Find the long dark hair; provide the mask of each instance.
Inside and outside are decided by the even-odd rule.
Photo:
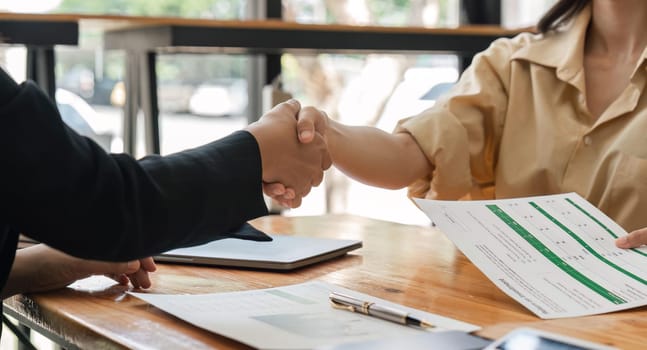
[[[556,29],[563,24],[565,24],[581,11],[591,0],[559,0],[539,21],[537,25],[538,30],[543,34]]]

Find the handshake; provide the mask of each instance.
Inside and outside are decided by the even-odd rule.
[[[317,186],[323,181],[323,171],[329,168],[332,163],[331,157],[328,151],[325,135],[328,119],[325,113],[313,107],[301,107],[299,102],[295,100],[290,100],[276,106],[264,115],[256,122],[249,125],[246,130],[254,136],[259,146],[262,163],[263,192],[286,207],[295,208],[299,206],[303,197],[307,195],[313,186]]]

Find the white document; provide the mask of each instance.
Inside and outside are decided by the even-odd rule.
[[[617,237],[628,234],[624,230],[595,207],[575,193],[568,194],[485,201],[440,201],[416,199],[416,203],[427,214],[434,224],[450,238],[463,253],[503,291],[540,317],[546,319],[589,315],[626,309],[647,304],[647,248],[625,250],[616,248],[614,242]]]
[[[358,298],[407,311],[413,316],[423,319],[438,326],[433,331],[460,330],[467,332],[478,330],[477,326],[429,313],[409,308],[377,298],[320,281],[314,281],[300,284],[268,289],[197,295],[169,295],[138,293],[131,294],[191,324],[260,349],[308,349],[326,345],[333,345],[346,342],[368,340],[394,336],[404,336],[420,334],[423,330],[348,311],[333,308],[329,301],[329,292],[335,291],[347,294]]]

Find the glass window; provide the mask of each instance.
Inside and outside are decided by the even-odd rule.
[[[22,46],[16,45],[0,44],[0,64],[5,71],[17,82],[25,81],[27,72],[27,50]]]
[[[246,58],[241,56],[215,55],[160,55],[158,61],[158,92],[160,112],[160,136],[162,153],[169,153],[204,143],[227,134],[246,125],[247,92],[246,79]],[[57,89],[66,97],[66,101],[75,100],[74,104],[63,104],[64,119],[75,123],[80,132],[97,139],[103,139],[100,143],[112,152],[122,152],[123,108],[125,97],[123,78],[125,68],[125,53],[118,51],[107,51],[102,49],[102,32],[84,26],[80,32],[79,47],[56,47],[56,69]],[[159,0],[103,1],[63,0],[35,0],[24,2],[0,0],[0,9],[16,12],[79,13],[85,14],[186,17],[190,18],[239,19],[246,17],[249,3],[244,0],[194,1]],[[18,82],[24,80],[24,52],[22,58],[11,59],[10,65]],[[142,151],[137,155],[143,155],[143,131],[140,123],[137,149]],[[93,123],[88,119],[101,119],[101,123]],[[98,124],[99,130],[93,129]]]
[[[162,155],[202,144],[246,126],[247,91],[245,58],[240,56],[218,55],[195,55],[169,54],[158,56],[156,68],[158,73],[158,96],[160,116],[160,146]],[[82,97],[112,121],[115,139],[113,151],[123,150],[122,133],[122,112],[125,96],[123,79],[125,59],[124,52],[102,50],[102,33],[86,29],[81,32],[80,44],[81,48],[69,51],[57,50],[57,83],[63,88],[68,89]],[[50,12],[59,13],[114,14],[121,15],[186,17],[191,18],[210,18],[227,20],[245,18],[248,5],[247,1],[234,0],[204,1],[149,0],[92,2],[76,0],[63,0]],[[138,155],[143,155],[143,124],[138,125]]]
[[[509,28],[517,28],[530,27],[535,25],[546,10],[556,2],[556,0],[536,0],[532,1],[516,0],[502,0],[502,25]]]
[[[459,21],[458,0],[393,0],[389,1],[381,0],[283,0],[284,10],[284,20],[302,23],[370,25],[391,26],[415,26],[438,27],[453,27],[458,25]]]
[[[389,133],[393,130],[398,120],[416,114],[433,105],[438,96],[445,92],[459,78],[457,58],[452,55],[403,55],[369,54],[365,55],[324,54],[315,56],[295,55],[284,55],[282,60],[284,88],[306,105],[314,105],[326,111],[329,116],[346,124],[375,126]],[[407,199],[406,189],[394,191],[365,186],[332,169],[326,173],[324,184],[314,190],[304,199],[302,207],[289,211],[288,215],[313,215],[325,213],[349,213],[399,222],[415,224],[428,224],[428,218]]]
[[[197,18],[238,19],[245,18],[249,0],[220,0],[216,1],[208,0],[187,1],[169,0],[111,0],[97,1],[75,0],[32,0],[26,1],[0,0],[0,10],[12,12],[35,13],[72,13],[105,15],[162,16]]]
[[[162,155],[201,145],[225,136],[236,130],[243,128],[247,125],[247,109],[248,103],[247,70],[249,57],[240,55],[173,54],[158,55],[157,65],[158,79],[158,94],[160,113],[160,134]]]
[[[284,88],[305,103],[325,109],[329,116],[346,124],[375,126],[390,133],[399,119],[416,114],[432,105],[437,97],[458,79],[458,59],[452,55],[398,55],[377,53],[360,55],[336,54],[324,54],[315,56],[295,55],[284,55],[282,61]],[[450,27],[458,25],[458,0],[420,0],[400,1],[358,0],[325,1],[320,0],[284,0],[284,20],[305,23],[331,23],[361,25]],[[366,186],[354,181],[333,169],[327,172],[324,183],[305,198],[302,207],[289,211],[288,215],[319,214],[327,212],[348,213],[413,224],[428,224],[429,220],[408,200],[405,189],[393,191]]]

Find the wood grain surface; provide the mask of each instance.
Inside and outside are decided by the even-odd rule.
[[[272,272],[241,269],[162,264],[152,278],[154,285],[150,292],[171,294],[186,293],[190,294],[224,292],[281,286],[319,279],[408,306],[469,322],[484,328],[476,334],[490,338],[496,338],[519,326],[528,326],[616,346],[622,349],[642,349],[647,343],[647,307],[597,316],[550,320],[541,320],[502,292],[465,258],[443,234],[432,228],[405,225],[353,216],[326,215],[313,217],[295,217],[269,216],[252,221],[253,225],[269,233],[276,233],[363,240],[364,247],[341,258],[289,272]],[[114,286],[100,292],[86,292],[69,289],[34,295],[21,295],[5,300],[5,306],[22,319],[38,326],[81,348],[230,349],[246,349],[245,345],[187,324],[125,293],[126,287]]]

